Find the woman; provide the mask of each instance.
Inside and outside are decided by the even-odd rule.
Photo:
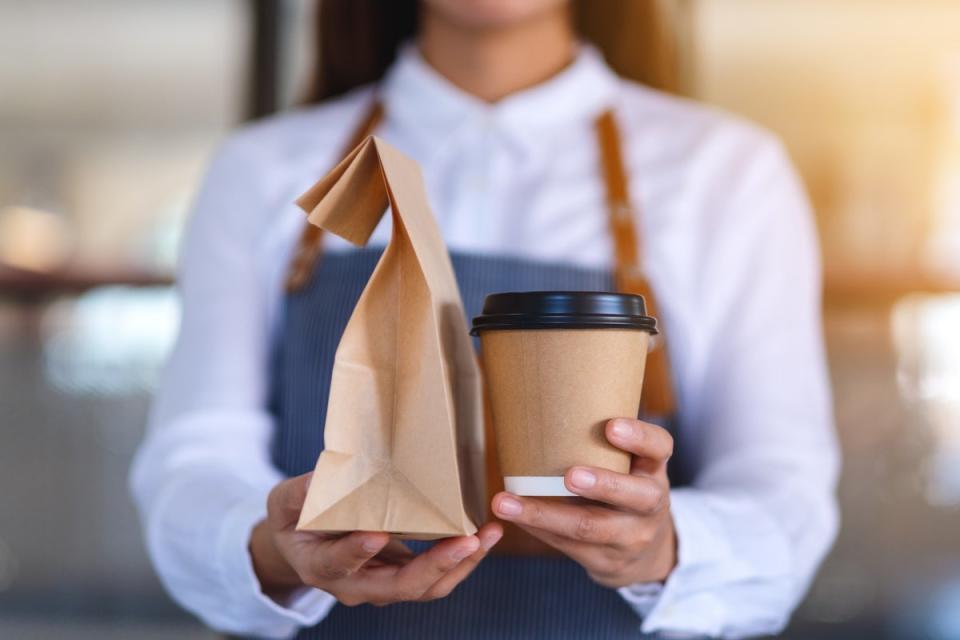
[[[173,597],[216,629],[243,635],[321,637],[636,637],[642,633],[734,637],[776,632],[784,626],[836,533],[834,493],[837,463],[819,323],[819,277],[812,217],[779,143],[744,123],[621,79],[574,32],[571,6],[562,0],[431,0],[382,3],[364,13],[365,3],[327,1],[321,94],[328,98],[316,106],[267,120],[235,134],[216,157],[199,196],[182,257],[182,331],[154,406],[150,430],[131,475],[153,562]],[[414,554],[384,533],[358,532],[335,538],[293,532],[310,471],[320,450],[332,350],[379,253],[303,232],[303,214],[291,203],[370,129],[421,163],[440,226],[450,249],[469,315],[475,315],[484,293],[498,289],[607,289],[651,284],[667,338],[678,407],[671,431],[626,415],[605,427],[609,442],[635,455],[629,476],[576,466],[565,476],[568,489],[593,501],[573,504],[499,493],[490,502],[495,518],[516,525],[559,554],[488,554],[504,533],[493,520],[472,536],[448,539]],[[378,36],[369,24],[336,22],[351,14],[380,19]],[[370,242],[382,248],[390,234],[385,221]],[[349,40],[357,47],[347,58],[340,46]],[[391,61],[399,38],[411,37]]]

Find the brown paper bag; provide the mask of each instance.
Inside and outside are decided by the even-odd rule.
[[[370,136],[296,202],[307,212],[309,222],[359,245],[365,245],[389,204],[392,211],[393,230],[391,239],[359,299],[336,351],[325,429],[325,449],[319,457],[297,529],[328,532],[386,531],[409,538],[430,539],[474,533],[484,514],[483,437],[481,382],[453,269],[427,198],[418,164],[381,139]]]

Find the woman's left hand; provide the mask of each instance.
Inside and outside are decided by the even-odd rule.
[[[605,429],[607,439],[614,445],[633,454],[630,475],[593,467],[571,467],[565,475],[565,485],[571,492],[595,502],[587,503],[574,502],[568,499],[524,497],[505,492],[498,493],[493,499],[493,512],[501,518],[514,523],[582,565],[593,580],[604,586],[615,588],[639,582],[664,581],[676,565],[676,538],[670,508],[669,482],[665,468],[673,450],[673,440],[667,431],[658,426],[632,419],[617,418],[608,422]]]

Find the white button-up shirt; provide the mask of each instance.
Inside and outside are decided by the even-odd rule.
[[[439,225],[451,250],[600,267],[612,265],[612,247],[593,120],[607,107],[616,111],[643,243],[644,266],[660,301],[660,320],[667,331],[679,406],[679,444],[696,462],[695,484],[670,493],[678,540],[678,564],[665,584],[623,587],[619,592],[644,618],[642,629],[734,637],[777,632],[786,623],[834,537],[838,521],[834,496],[838,465],[821,331],[819,268],[814,226],[802,189],[779,143],[759,129],[699,105],[616,78],[595,50],[584,46],[573,65],[546,82],[490,106],[448,84],[408,46],[377,90],[387,116],[377,133],[420,162]],[[270,443],[275,421],[266,408],[270,355],[290,252],[306,221],[292,201],[329,169],[375,93],[369,86],[321,105],[274,117],[238,131],[222,146],[199,193],[183,247],[179,285],[184,309],[180,334],[154,404],[147,437],[136,458],[130,479],[153,561],[170,595],[213,627],[226,632],[282,637],[321,620],[336,602],[330,594],[306,588],[282,605],[262,595],[247,548],[252,527],[265,516],[266,495],[282,476],[271,463]],[[389,236],[387,215],[370,242],[385,245]],[[328,236],[326,251],[346,250],[344,241]]]

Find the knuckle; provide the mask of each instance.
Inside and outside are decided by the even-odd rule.
[[[528,522],[533,526],[540,527],[544,524],[545,516],[542,506],[534,500],[530,505],[529,509],[524,511],[529,511]]]
[[[303,492],[297,490],[293,484],[294,480],[289,479],[278,484],[273,488],[268,496],[268,512],[272,506],[274,511],[299,510],[302,506],[304,496]]]
[[[277,495],[277,491],[276,487],[271,490],[267,497],[267,513],[269,517],[276,512],[278,499]]]
[[[651,492],[650,499],[650,506],[649,510],[653,513],[660,513],[669,507],[669,492],[658,486]]]
[[[674,449],[674,441],[672,437],[667,433],[667,440],[664,449],[664,459],[668,460],[673,457]]]
[[[595,538],[597,531],[597,523],[592,517],[585,515],[581,515],[578,519],[574,531],[574,537],[579,540],[585,541]]]
[[[655,429],[662,448],[664,457],[668,458],[672,457],[674,448],[674,440],[669,431],[658,425],[654,425],[654,429]]]
[[[289,501],[284,494],[282,489],[282,485],[278,485],[269,492],[267,499],[267,509],[268,519],[276,518],[278,514],[282,513],[285,509]]]
[[[663,510],[669,501],[668,492],[658,485],[652,483],[648,483],[639,488],[635,496],[634,508],[637,513],[644,514],[656,514]]]
[[[650,489],[643,492],[639,498],[638,503],[639,511],[642,513],[653,513],[657,511],[662,498],[658,489]]]
[[[604,473],[603,487],[604,487],[606,493],[611,494],[617,494],[621,492],[623,488],[623,484],[621,479],[618,474],[610,473]]]

